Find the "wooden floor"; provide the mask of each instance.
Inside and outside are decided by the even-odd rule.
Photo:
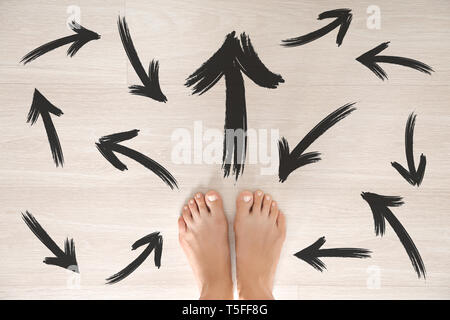
[[[177,221],[183,202],[195,192],[216,189],[222,194],[230,224],[234,216],[234,200],[239,191],[260,188],[273,196],[287,216],[288,226],[287,236],[276,278],[275,297],[281,299],[450,299],[450,139],[450,2],[446,0],[380,1],[250,1],[82,0],[75,2],[80,8],[82,25],[101,34],[101,39],[87,44],[72,58],[66,57],[67,47],[57,49],[24,66],[18,62],[28,52],[46,42],[71,34],[66,26],[68,6],[74,1],[32,1],[2,0],[0,4],[1,34],[3,44],[0,49],[0,299],[194,299],[198,297],[194,279],[178,242]],[[243,176],[235,183],[233,178],[223,179],[219,164],[177,164],[172,161],[172,134],[178,127],[194,132],[194,121],[202,121],[203,128],[223,129],[225,104],[225,86],[223,80],[202,96],[193,96],[183,81],[220,47],[226,34],[233,31],[248,33],[261,59],[269,69],[282,75],[286,82],[274,90],[261,88],[245,77],[248,120],[249,128],[276,130],[293,145],[329,113],[348,102],[356,102],[357,110],[318,139],[308,150],[322,152],[322,161],[303,167],[291,174],[285,183],[279,183],[277,175],[261,175],[262,163],[247,165]],[[427,279],[418,279],[404,249],[389,225],[383,238],[375,237],[372,212],[360,195],[362,191],[403,196],[406,204],[393,210],[413,239],[425,262]],[[180,188],[173,192],[152,173],[131,159],[120,157],[130,170],[122,172],[111,166],[97,150],[94,143],[103,135],[140,128],[139,136],[124,144],[145,154],[162,164],[177,178]],[[166,104],[128,93],[127,86],[140,83],[123,49],[117,29],[118,13],[126,16],[134,43],[144,66],[153,58],[160,60],[160,84],[168,99]],[[74,238],[81,275],[78,279],[72,272],[42,263],[43,258],[52,255],[28,229],[20,217],[28,209],[60,246],[66,237]],[[32,128],[25,122],[35,87],[65,113],[60,117],[52,117],[65,155],[65,168],[56,168],[52,160],[44,127],[40,119]],[[318,13],[341,7],[351,7],[354,17],[342,45],[338,48],[335,42],[337,29],[309,44],[294,48],[281,48],[280,40],[305,34],[328,24],[331,20],[317,20]],[[390,79],[383,82],[354,58],[387,40],[391,45],[382,54],[413,58],[429,64],[436,71],[430,76],[402,66],[382,64]],[[152,255],[129,277],[115,285],[105,285],[105,279],[129,264],[140,253],[130,250],[134,241],[153,231],[160,231],[164,238],[162,268],[154,268]],[[323,236],[327,237],[326,248],[357,247],[373,250],[372,259],[323,258],[328,268],[322,274],[292,255]],[[405,164],[404,129],[408,115],[414,111],[417,115],[414,145],[416,163],[422,152],[428,160],[423,184],[419,188],[409,185],[391,166],[391,160]],[[374,3],[381,9],[381,29],[367,29],[367,8]],[[278,166],[278,152],[274,149],[274,160]]]

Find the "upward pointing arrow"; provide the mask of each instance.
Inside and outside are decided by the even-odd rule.
[[[46,131],[52,154],[53,159],[57,167],[60,165],[63,166],[64,160],[63,154],[58,136],[50,115],[50,113],[56,116],[60,116],[64,113],[49,101],[36,89],[35,89],[33,97],[33,101],[27,117],[27,123],[31,123],[32,126],[36,122],[40,115],[43,121]]]
[[[319,20],[330,18],[336,18],[333,22],[315,31],[299,37],[282,40],[282,45],[288,47],[293,47],[303,45],[313,41],[327,34],[336,28],[340,26],[336,40],[336,43],[339,47],[342,43],[346,33],[352,20],[352,16],[350,9],[336,9],[321,13],[318,17],[318,21]]]
[[[223,44],[219,50],[199,68],[187,78],[185,85],[189,87],[193,86],[193,94],[203,94],[211,88],[224,76],[226,87],[226,101],[224,145],[222,163],[222,167],[224,171],[224,177],[229,176],[232,164],[233,166],[233,173],[236,177],[236,181],[243,171],[246,157],[247,139],[247,119],[244,82],[241,71],[249,77],[253,82],[262,87],[269,88],[276,88],[278,84],[284,82],[283,78],[279,75],[271,72],[262,62],[259,58],[252,45],[249,37],[245,33],[241,33],[240,40],[235,37],[234,31],[227,35]]]

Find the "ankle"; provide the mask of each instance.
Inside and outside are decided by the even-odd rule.
[[[199,300],[233,300],[233,284],[231,280],[222,282],[215,281],[202,285]]]

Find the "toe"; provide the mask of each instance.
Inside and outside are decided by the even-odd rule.
[[[190,210],[188,206],[185,205],[183,208],[182,212],[182,216],[184,221],[187,226],[187,227],[191,227],[191,226],[193,222],[193,218]]]
[[[180,216],[179,216],[178,220],[178,224],[179,234],[182,235],[187,231],[187,227],[182,215]]]
[[[271,208],[272,199],[270,195],[266,194],[264,197],[263,202],[261,213],[263,215],[268,216]]]
[[[258,213],[260,212],[262,208],[262,204],[264,196],[264,194],[261,190],[257,190],[254,194],[254,199],[252,209],[252,213]]]
[[[210,213],[213,215],[220,214],[224,214],[223,205],[222,200],[218,192],[214,191],[215,190],[211,190],[206,193],[205,197],[206,201],[206,204],[209,209]]]
[[[205,202],[205,199],[202,193],[196,193],[195,198],[196,203],[199,211],[200,215],[205,215],[209,214],[209,212]]]
[[[249,214],[253,203],[253,194],[249,191],[242,191],[238,196],[236,202],[236,215],[242,215]]]
[[[196,203],[194,199],[190,199],[188,202],[188,206],[191,212],[193,219],[199,218],[200,216],[199,210]]]
[[[275,221],[277,220],[279,210],[276,201],[272,201],[271,208],[270,207],[269,217]]]

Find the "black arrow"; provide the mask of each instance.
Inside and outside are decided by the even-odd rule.
[[[362,192],[361,196],[369,205],[373,214],[375,231],[376,235],[384,236],[385,230],[385,220],[387,220],[400,240],[406,251],[419,278],[423,275],[424,279],[426,276],[425,266],[418,250],[413,241],[403,226],[388,207],[397,207],[403,204],[402,198],[397,196],[385,196],[367,192]]]
[[[138,268],[146,259],[151,253],[155,248],[155,253],[154,260],[155,266],[159,269],[161,265],[161,260],[163,239],[162,235],[158,232],[154,232],[136,241],[132,246],[132,251],[143,245],[148,244],[148,245],[140,255],[126,267],[122,270],[106,279],[108,284],[113,284],[118,282],[122,280],[128,276]]]
[[[43,121],[46,131],[53,159],[57,167],[60,165],[63,166],[64,160],[63,154],[58,136],[50,115],[50,113],[56,116],[62,116],[63,112],[46,99],[37,89],[35,89],[32,104],[29,111],[27,118],[27,123],[31,123],[32,126],[36,122],[40,115]]]
[[[96,143],[97,148],[100,152],[113,166],[122,171],[127,170],[127,166],[123,163],[115,156],[114,152],[120,153],[136,161],[153,172],[173,190],[174,186],[178,188],[176,180],[169,171],[168,171],[158,163],[150,158],[134,150],[117,143],[134,138],[138,135],[139,130],[135,129],[134,130],[108,135],[100,138],[98,143]]]
[[[118,22],[118,28],[122,43],[130,62],[141,81],[144,86],[137,85],[133,85],[129,87],[131,94],[145,96],[161,102],[166,102],[167,100],[166,96],[162,93],[159,82],[159,62],[154,60],[150,62],[148,74],[145,71],[135,48],[124,16],[122,19],[119,15]]]
[[[352,16],[351,9],[335,9],[337,10],[332,10],[321,13],[318,17],[318,21],[319,20],[330,18],[336,18],[334,21],[322,28],[315,31],[299,37],[282,40],[282,45],[288,47],[293,47],[303,45],[313,41],[327,34],[336,28],[340,26],[336,40],[337,45],[340,46],[341,45],[347,31],[352,20]]]
[[[374,48],[368,51],[355,59],[363,64],[379,77],[381,80],[388,79],[388,77],[384,70],[376,63],[388,63],[400,65],[411,68],[430,75],[434,70],[429,66],[419,61],[407,58],[395,56],[376,55],[381,52],[387,48],[390,42],[385,42]]]
[[[76,258],[75,249],[75,245],[73,239],[66,238],[64,245],[64,251],[62,251],[37,221],[32,214],[26,211],[26,215],[22,213],[22,217],[24,221],[30,229],[36,236],[56,257],[46,257],[43,262],[50,265],[53,265],[68,269],[79,274],[79,270]]]
[[[331,127],[357,109],[352,106],[356,103],[349,103],[339,108],[330,114],[320,122],[304,137],[290,153],[288,141],[283,136],[279,141],[278,145],[279,149],[279,181],[283,183],[293,171],[305,165],[321,160],[320,153],[318,152],[310,152],[303,154],[303,153],[311,144]]]
[[[298,258],[303,260],[319,271],[323,271],[326,267],[324,263],[318,258],[323,257],[331,257],[354,258],[370,258],[371,251],[366,249],[356,248],[342,248],[324,249],[320,249],[325,242],[326,242],[325,237],[320,237],[316,242],[304,249],[293,254]]]
[[[412,185],[420,186],[423,179],[426,165],[426,157],[421,153],[419,165],[416,171],[413,152],[413,139],[415,123],[416,115],[413,113],[411,113],[407,121],[405,132],[405,145],[406,155],[409,171],[397,162],[391,162],[392,166]]]
[[[259,58],[252,45],[249,37],[245,33],[241,33],[240,40],[235,37],[234,31],[227,35],[223,44],[219,50],[198,69],[187,78],[185,85],[188,87],[193,86],[193,94],[203,94],[211,88],[220,80],[222,76],[225,76],[226,91],[226,110],[224,132],[224,147],[223,152],[222,167],[224,171],[224,177],[229,176],[232,163],[233,165],[233,175],[235,175],[237,180],[239,176],[243,171],[246,157],[247,139],[247,119],[244,82],[241,71],[247,75],[253,82],[262,87],[269,88],[276,88],[278,84],[284,82],[283,78],[279,75],[271,72],[262,62]]]
[[[83,27],[73,20],[69,25],[69,26],[76,34],[64,37],[47,43],[33,50],[24,56],[21,61],[26,64],[34,60],[42,55],[51,51],[59,47],[67,44],[72,43],[72,45],[68,48],[67,55],[73,57],[78,51],[82,47],[91,40],[95,40],[100,39],[101,36],[97,33]]]

